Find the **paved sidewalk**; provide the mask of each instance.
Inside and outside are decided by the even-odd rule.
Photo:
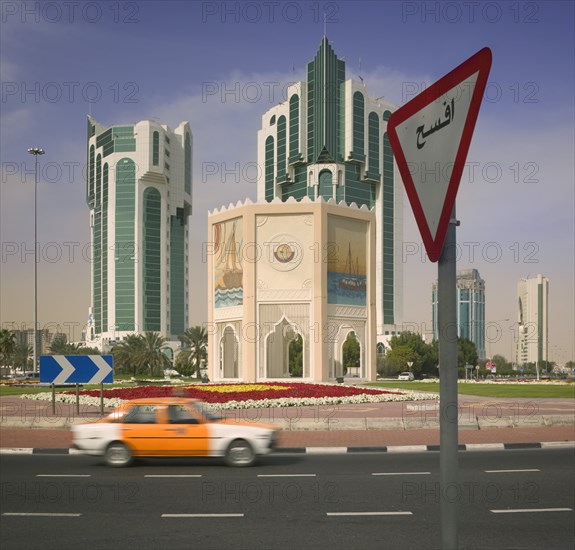
[[[225,411],[225,415],[240,420],[272,422],[282,428],[280,450],[299,452],[336,452],[408,450],[437,450],[439,443],[439,417],[437,401],[418,401],[348,405],[298,407]],[[575,442],[575,402],[571,399],[510,399],[498,400],[460,396],[459,409],[459,442],[462,449],[512,448],[520,446],[544,446],[549,443],[562,444]],[[57,403],[54,411],[51,402],[22,399],[17,396],[2,396],[0,400],[0,450],[26,449],[26,452],[52,450],[68,450],[71,439],[70,427],[74,424],[94,420],[100,417],[99,407],[81,405],[78,412],[75,404]]]

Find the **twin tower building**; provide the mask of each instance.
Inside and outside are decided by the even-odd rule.
[[[307,66],[307,80],[289,85],[286,100],[265,112],[258,136],[258,165],[257,202],[246,201],[213,210],[208,216],[207,255],[207,287],[208,375],[211,380],[248,381],[295,379],[326,382],[345,375],[376,379],[376,347],[402,324],[402,186],[386,132],[393,105],[368,96],[362,83],[345,79],[345,63],[337,57],[325,36],[315,57]],[[135,332],[156,331],[175,342],[188,326],[189,221],[192,205],[192,134],[188,123],[181,123],[174,131],[152,121],[105,128],[89,118],[87,195],[94,251],[91,306],[87,334],[88,344],[103,346]],[[344,345],[351,337],[358,340],[361,360],[353,366],[344,364]],[[205,299],[206,291],[193,293],[192,302]],[[206,264],[192,263],[203,270]]]

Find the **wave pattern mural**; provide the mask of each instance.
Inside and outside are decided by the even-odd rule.
[[[216,308],[229,307],[243,305],[243,273],[241,252],[243,241],[242,219],[237,218],[214,225],[214,262],[213,266],[214,282],[214,302]]]

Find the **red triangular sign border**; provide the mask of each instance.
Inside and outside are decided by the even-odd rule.
[[[387,129],[390,142],[428,256],[431,262],[437,262],[440,256],[468,152],[492,62],[491,50],[485,47],[392,114],[388,122]],[[460,143],[456,156],[438,226],[434,241],[432,236],[403,151],[395,128],[425,107],[477,72],[478,73]]]

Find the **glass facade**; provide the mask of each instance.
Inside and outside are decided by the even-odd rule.
[[[325,149],[332,160],[343,161],[342,147],[343,143],[341,132],[343,127],[341,103],[345,78],[345,65],[343,61],[338,59],[325,37],[314,60],[308,64],[308,95],[307,102],[308,112],[307,131],[308,139],[307,162],[316,162]]]
[[[486,359],[485,338],[485,284],[476,269],[457,271],[457,313],[458,333],[459,337],[468,339],[475,344],[479,359]],[[436,280],[432,289],[432,305],[434,338],[438,339],[439,335],[438,324],[438,294]]]
[[[290,99],[289,126],[289,164],[293,164],[295,162],[299,162],[303,160],[299,150],[299,97],[297,94],[293,94]]]
[[[186,133],[185,137],[184,150],[184,190],[186,193],[191,195],[192,189],[192,153],[191,138],[189,133]]]
[[[383,320],[385,324],[395,324],[394,305],[394,278],[395,268],[394,245],[395,237],[394,233],[395,229],[394,202],[395,199],[394,162],[393,154],[387,133],[385,133],[383,139],[383,199],[382,203],[383,237]],[[391,113],[387,110],[384,114],[384,120],[387,121]]]
[[[286,120],[285,116],[279,116],[277,123],[277,171],[276,182],[280,184],[287,182],[286,163]]]
[[[364,138],[364,120],[365,116],[364,111],[364,106],[365,102],[363,94],[360,92],[355,92],[353,96],[353,149],[350,155],[350,160],[362,161],[365,159]]]
[[[155,167],[159,165],[159,142],[160,140],[158,131],[154,131],[153,133],[152,148],[152,163]]]
[[[115,244],[115,282],[116,324],[118,330],[136,330],[135,321],[135,271],[134,273],[136,251],[135,230],[135,204],[136,190],[135,183],[136,167],[134,161],[128,158],[121,158],[116,165],[116,196],[115,223],[116,227]]]
[[[161,331],[161,239],[160,235],[161,227],[161,216],[162,206],[161,195],[157,189],[150,187],[143,192],[143,260],[142,264],[143,270],[142,278],[143,284],[143,331]]]
[[[319,195],[327,200],[333,197],[333,176],[331,170],[322,170],[319,175]]]
[[[275,168],[274,163],[274,138],[270,136],[266,139],[265,146],[265,201],[273,201],[275,184],[274,179],[274,172]]]
[[[368,163],[367,178],[378,183],[381,177],[380,170],[380,146],[379,117],[377,113],[371,112],[368,119]]]
[[[170,327],[170,331],[172,335],[178,336],[184,333],[186,328],[185,323],[185,283],[186,279],[185,266],[185,237],[186,217],[184,208],[177,208],[177,216],[170,216]]]
[[[187,329],[188,272],[187,265],[187,218],[192,210],[189,201],[184,201],[182,191],[192,194],[192,138],[186,123],[173,133],[178,137],[170,146],[170,131],[148,121],[134,126],[116,126],[105,128],[88,118],[88,171],[86,179],[86,190],[91,222],[93,247],[91,274],[92,283],[90,340],[95,339],[102,347],[126,331],[154,331],[169,339],[175,339]],[[142,147],[139,157],[124,152],[136,152],[135,127]],[[164,160],[171,160],[171,172]],[[158,178],[158,167],[162,172],[162,179]]]
[[[102,197],[101,220],[101,309],[102,327],[105,331],[108,326],[108,203],[109,181],[109,166],[106,162],[103,167],[102,176]]]
[[[134,137],[134,131],[133,126],[113,126],[96,137],[96,148],[102,148],[104,158],[115,152],[135,152],[136,148],[136,141]]]

